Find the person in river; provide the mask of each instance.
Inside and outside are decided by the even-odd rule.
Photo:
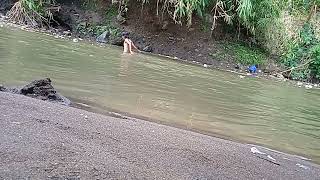
[[[133,54],[132,48],[136,49],[139,53],[140,51],[134,44],[130,38],[129,40],[129,34],[126,32],[122,34],[122,37],[124,41],[124,45],[123,43],[124,48],[123,53],[128,53]]]

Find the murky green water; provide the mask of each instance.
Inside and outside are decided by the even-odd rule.
[[[111,108],[116,110],[150,118],[155,121],[224,137],[230,139],[251,143],[261,144],[276,149],[309,157],[320,163],[320,91],[295,88],[287,84],[252,78],[240,79],[237,75],[178,63],[156,57],[139,54],[131,55],[122,55],[120,48],[111,47],[103,48],[83,43],[74,43],[40,34],[0,28],[0,83],[7,85],[22,85],[34,79],[45,77],[50,77],[59,91],[66,96],[105,109]]]

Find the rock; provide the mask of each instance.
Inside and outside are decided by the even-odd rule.
[[[71,34],[72,33],[68,30],[69,31],[63,31],[63,34],[67,36],[70,36]]]
[[[297,86],[302,86],[304,84],[301,82],[297,82]]]
[[[41,99],[41,100],[57,102],[65,105],[69,105],[71,104],[70,100],[69,100],[66,98],[57,93],[53,86],[52,87],[51,80],[48,78],[44,79],[36,80],[25,86],[20,90],[20,94],[34,98]]]
[[[278,73],[274,75],[276,76],[274,77],[276,77],[280,79],[284,79],[285,78],[282,74]]]
[[[314,87],[312,85],[308,84],[304,86],[306,87],[304,88],[308,89],[312,89]]]
[[[107,41],[108,41],[110,36],[110,32],[108,31],[106,31],[104,32],[96,38],[96,42],[101,43],[107,43]]]
[[[75,43],[77,43],[79,40],[76,38],[74,38],[73,41]]]
[[[143,51],[148,52],[152,52],[153,50],[151,46],[149,44],[147,47],[146,45],[143,49]]]

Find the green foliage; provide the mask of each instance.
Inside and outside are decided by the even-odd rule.
[[[180,0],[174,5],[175,9],[173,15],[173,19],[180,23],[183,21],[181,19],[185,17],[187,18],[187,24],[189,27],[192,23],[192,16],[195,11],[196,13],[197,11],[198,15],[202,16],[205,9],[210,3],[210,0]]]
[[[49,23],[52,19],[53,18],[52,11],[58,10],[60,8],[53,7],[55,3],[55,1],[53,0],[18,0],[14,5],[7,14],[10,20],[23,24],[27,24],[35,26],[42,26],[43,22],[49,25]]]
[[[307,14],[308,14],[313,5],[317,5],[320,6],[320,0],[292,0],[291,2],[290,11],[294,13]]]
[[[256,64],[257,65],[261,65],[265,63],[267,59],[267,57],[266,55],[261,49],[254,47],[253,48],[241,43],[231,43],[226,46],[226,47],[228,51],[234,54],[236,61],[244,65],[252,65]]]
[[[55,4],[55,1],[53,0],[20,0],[22,6],[28,11],[34,12],[40,14],[44,16],[48,15],[49,11],[48,11],[47,7],[49,7],[54,4]]]
[[[79,33],[85,36],[87,35],[92,36],[98,36],[104,32],[109,30],[111,37],[116,37],[120,36],[121,32],[120,29],[117,28],[113,26],[109,25],[90,25],[86,23],[79,23],[76,28]]]
[[[266,53],[264,51],[257,47],[250,47],[246,44],[241,42],[236,42],[232,43],[222,43],[221,47],[217,49],[223,49],[220,51],[215,52],[217,53],[210,53],[209,55],[213,58],[221,61],[224,60],[228,60],[233,59],[238,63],[242,64],[243,65],[262,65],[266,63],[267,59]]]
[[[158,12],[162,12],[162,14],[167,13],[172,16],[173,19],[176,23],[183,24],[181,23],[187,21],[187,25],[190,26],[192,23],[192,17],[194,13],[196,13],[200,16],[202,16],[212,2],[211,0],[169,0],[171,1],[165,0],[158,0],[156,4],[157,4],[156,13],[157,15],[161,14]],[[148,0],[136,0],[142,3],[142,8],[145,4],[149,4]],[[116,1],[127,5],[129,1],[129,0],[123,0],[119,1]]]
[[[313,79],[315,78],[320,79],[320,40],[316,38],[313,26],[307,23],[306,23],[301,30],[300,35],[300,39],[297,41],[293,41],[289,44],[287,52],[284,56],[283,60],[283,64],[287,67],[291,69],[290,76],[294,79],[298,80],[309,79]]]
[[[105,14],[105,23],[110,24],[111,24],[113,19],[118,15],[118,11],[116,7],[114,6],[113,6],[109,8],[108,9]]]

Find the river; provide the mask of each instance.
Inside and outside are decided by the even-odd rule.
[[[55,87],[64,95],[78,102],[87,103],[92,109],[111,110],[129,113],[158,123],[167,124],[224,138],[247,143],[258,144],[278,150],[311,158],[315,162],[320,163],[320,90],[308,89],[294,87],[289,83],[253,78],[240,78],[235,74],[180,63],[160,57],[141,54],[129,55],[123,55],[121,48],[109,46],[103,47],[82,42],[76,43],[42,34],[4,28],[0,28],[0,83],[9,86],[23,85],[35,79],[50,77],[53,81]]]

